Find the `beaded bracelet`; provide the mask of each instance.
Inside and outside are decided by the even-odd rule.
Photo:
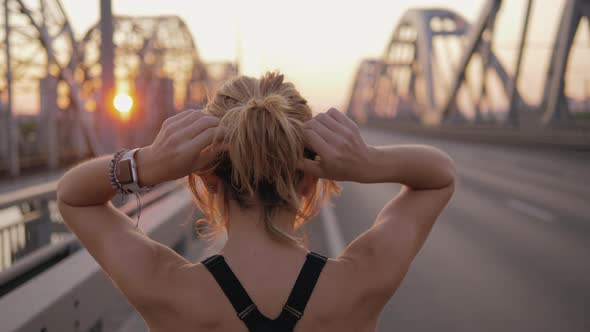
[[[116,192],[120,195],[121,199],[121,203],[123,203],[125,196],[128,192],[123,189],[117,176],[118,172],[118,164],[123,155],[130,150],[125,149],[121,149],[115,153],[113,157],[110,162],[109,169],[109,173],[110,181],[111,185]],[[136,198],[137,208],[137,218],[135,227],[138,228],[142,207],[139,194],[134,192]]]
[[[116,192],[122,195],[125,193],[118,179],[117,173],[118,171],[118,163],[122,157],[128,150],[124,149],[120,149],[122,150],[117,151],[114,155],[110,162],[109,173],[110,181],[111,185]]]

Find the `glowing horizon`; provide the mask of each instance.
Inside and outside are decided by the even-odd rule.
[[[114,15],[179,15],[190,29],[202,60],[206,63],[239,60],[242,74],[258,76],[267,70],[280,70],[300,91],[315,111],[322,111],[332,107],[343,109],[347,104],[355,72],[362,59],[380,57],[401,15],[409,8],[422,7],[441,7],[459,12],[471,22],[475,20],[485,0],[468,1],[418,0],[402,2],[372,0],[351,2],[301,0],[295,5],[286,8],[284,3],[259,0],[246,2],[235,0],[197,4],[180,0],[168,0],[164,8],[159,1],[146,4],[131,0],[113,1]],[[529,41],[534,45],[524,56],[522,78],[519,86],[525,98],[538,101],[544,80],[546,60],[554,35],[559,12],[565,0],[552,0],[556,6],[544,6],[536,2],[533,7]],[[500,48],[498,56],[505,63],[510,72],[516,50],[525,1],[506,3],[498,16],[496,27]],[[62,0],[63,6],[77,36],[81,37],[99,18],[98,1]],[[590,48],[573,56],[574,70],[573,83],[567,84],[568,92],[578,97],[590,92],[589,68]],[[14,104],[19,106],[17,113],[35,113],[38,108],[38,96],[16,96]],[[581,44],[589,45],[586,26],[580,36]]]

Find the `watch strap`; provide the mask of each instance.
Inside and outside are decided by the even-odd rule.
[[[148,192],[154,186],[145,186],[143,187],[139,185],[139,178],[137,168],[137,164],[135,160],[135,156],[137,152],[138,152],[140,148],[136,148],[126,152],[118,161],[120,164],[122,161],[129,160],[131,170],[132,182],[125,184],[121,184],[122,190],[129,194],[134,193],[141,193]]]

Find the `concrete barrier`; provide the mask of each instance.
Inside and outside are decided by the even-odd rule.
[[[115,309],[127,305],[126,301],[120,292],[113,286],[108,277],[86,250],[80,250],[6,295],[0,299],[0,332],[49,332],[112,331],[107,322]],[[184,189],[178,189],[145,209],[142,213],[140,228],[153,239],[180,251],[187,242],[193,240],[193,227],[180,225],[189,219],[195,210],[191,201],[190,193]]]
[[[538,148],[549,148],[575,150],[590,150],[590,130],[585,128],[569,129],[550,128],[522,130],[517,128],[512,128],[500,126],[487,125],[466,125],[468,124],[454,125],[450,124],[438,127],[425,127],[419,124],[396,122],[384,119],[382,120],[369,120],[361,126],[380,128],[409,134],[455,140],[519,146]]]

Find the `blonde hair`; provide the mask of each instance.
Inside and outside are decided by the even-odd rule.
[[[223,184],[221,192],[209,192],[199,174],[191,174],[188,178],[188,185],[200,210],[204,213],[205,217],[197,221],[197,231],[204,226],[210,236],[221,232],[228,222],[229,200],[235,200],[242,209],[258,205],[263,209],[263,220],[265,228],[274,239],[294,243],[301,243],[302,238],[293,236],[282,231],[272,223],[272,218],[277,209],[284,208],[297,212],[293,229],[298,229],[318,213],[320,206],[333,194],[340,193],[340,187],[332,180],[320,179],[311,193],[300,199],[296,188],[304,173],[296,168],[297,162],[303,158],[315,159],[315,153],[304,147],[303,130],[303,123],[312,118],[312,112],[306,100],[301,96],[292,83],[284,82],[283,75],[273,72],[268,72],[259,79],[245,76],[236,77],[223,84],[207,105],[204,111],[220,118],[220,125],[226,128],[224,143],[228,147],[206,173],[212,173],[219,177]]]

